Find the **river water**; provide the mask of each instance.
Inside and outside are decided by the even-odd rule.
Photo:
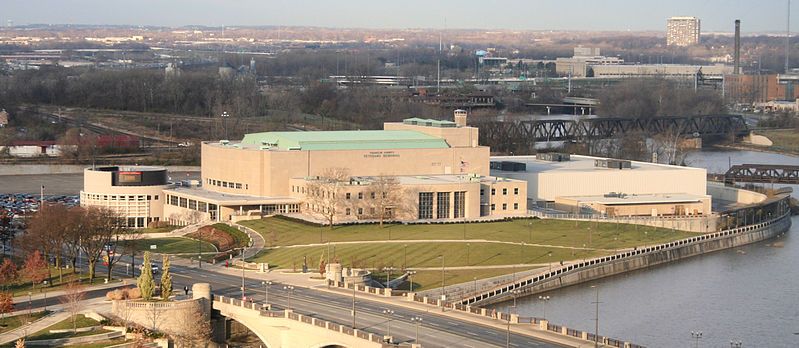
[[[799,216],[794,216],[790,232],[778,238],[739,248],[721,251],[688,259],[683,261],[632,272],[549,292],[550,300],[545,303],[536,296],[518,299],[519,315],[545,317],[554,323],[590,332],[594,332],[596,291],[591,286],[597,286],[599,294],[599,334],[651,347],[692,347],[698,343],[699,347],[731,347],[731,341],[741,341],[744,347],[799,347]],[[787,164],[799,165],[799,157],[748,151],[701,151],[690,154],[686,161],[692,166],[707,168],[709,172],[725,172],[730,163]],[[702,335],[698,342],[692,338],[691,331],[701,331]],[[794,186],[794,196],[799,198],[799,187]],[[502,303],[496,308],[505,308],[509,303]]]

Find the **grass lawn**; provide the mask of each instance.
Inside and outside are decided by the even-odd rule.
[[[167,233],[175,230],[180,228],[180,226],[165,226],[167,227],[149,228],[144,228],[137,231],[143,234],[152,233]]]
[[[122,338],[117,339],[108,340],[91,343],[82,344],[74,345],[68,345],[64,347],[81,348],[101,348],[113,346],[125,343],[127,341]]]
[[[431,267],[441,267],[440,255],[444,255],[444,266],[478,266],[542,263],[555,262],[610,254],[610,252],[529,246],[499,243],[426,242],[398,243],[366,243],[330,246],[330,260],[337,258],[345,265],[350,265],[354,262],[357,267],[370,268],[374,269],[389,266],[401,268],[406,261],[406,268]],[[260,252],[254,259],[258,262],[268,262],[270,266],[286,269],[301,268],[305,256],[310,269],[316,270],[321,256],[327,261],[327,246],[313,246],[311,247],[301,247],[266,249]]]
[[[51,312],[39,311],[40,312],[35,312],[28,316],[27,313],[13,316],[6,316],[0,320],[0,333],[10,331],[19,327],[28,322],[32,322],[41,318],[50,313]]]
[[[333,241],[373,241],[390,239],[395,240],[429,240],[433,239],[450,240],[478,239],[576,247],[585,247],[604,249],[624,248],[668,241],[696,235],[692,233],[652,227],[624,224],[538,219],[520,219],[509,221],[460,224],[426,224],[406,225],[396,224],[386,225],[382,228],[375,224],[336,226],[331,230],[327,227],[318,227],[293,221],[279,217],[271,217],[263,219],[240,222],[264,236],[267,246],[299,245]]]
[[[214,246],[209,243],[203,241],[199,241],[187,238],[177,237],[172,237],[168,238],[155,238],[136,240],[136,249],[140,251],[148,251],[167,254],[190,253],[198,253],[198,246],[201,252],[215,252],[216,250]],[[150,249],[150,245],[156,245],[156,249]]]
[[[73,333],[69,332],[61,333],[50,333],[50,330],[69,329],[73,328],[72,318],[68,318],[39,331],[28,336],[27,340],[39,340],[54,339],[72,337],[78,337],[94,335],[102,333],[109,332],[108,330],[95,330],[87,332]],[[76,318],[76,327],[79,328],[101,325],[98,321],[86,317],[79,313]]]
[[[50,267],[50,272],[51,276],[47,279],[49,286],[46,287],[46,291],[53,291],[58,289],[65,284],[80,279],[87,281],[88,279],[88,273],[84,271],[82,274],[74,274],[72,269],[63,269],[63,281],[59,281],[59,272],[58,268]],[[8,285],[7,291],[11,291],[14,296],[26,295],[28,291],[35,293],[43,292],[45,287],[42,284],[37,284],[33,288],[31,282],[23,280],[18,280],[17,282]],[[96,279],[102,274],[98,273],[95,278]],[[24,273],[19,275],[24,278]]]
[[[799,154],[799,132],[795,130],[763,130],[756,133],[766,136],[773,142],[773,145],[769,147],[771,150],[795,153]]]
[[[444,275],[446,286],[470,282],[476,278],[479,279],[489,278],[502,275],[510,274],[514,272],[520,272],[532,269],[533,268],[520,268],[515,269],[511,268],[483,269],[459,270],[445,270]],[[414,292],[440,288],[441,284],[441,271],[418,271],[412,278]],[[374,279],[378,279],[384,282],[386,274],[382,272],[376,272],[372,274]],[[399,290],[410,290],[410,284],[407,282],[399,287]],[[392,278],[395,278],[403,273],[396,271],[392,273]]]

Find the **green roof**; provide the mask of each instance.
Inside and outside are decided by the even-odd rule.
[[[371,150],[394,149],[443,148],[449,147],[444,139],[428,135],[417,131],[399,130],[366,130],[362,131],[325,131],[295,132],[269,132],[245,134],[241,144],[276,147],[282,150]]]

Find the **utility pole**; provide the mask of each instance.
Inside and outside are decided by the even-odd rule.
[[[444,258],[444,254],[440,255],[440,256],[442,263],[441,262],[442,276],[441,281],[442,287],[441,298],[441,302],[442,312],[444,311],[445,305],[446,296],[445,291],[445,273]]]

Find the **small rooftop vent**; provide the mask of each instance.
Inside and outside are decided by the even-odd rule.
[[[627,197],[627,194],[626,194],[619,192],[611,192],[604,194],[605,199],[606,198],[622,198],[622,199]]]
[[[221,140],[220,139],[219,144],[226,145],[227,145],[231,142],[228,140]]]
[[[597,159],[594,163],[595,167],[601,168],[616,169],[632,169],[631,161],[627,160],[611,159]]]
[[[554,152],[550,153],[540,153],[536,154],[536,159],[545,161],[558,162],[570,161],[570,155],[566,153],[559,153]]]

